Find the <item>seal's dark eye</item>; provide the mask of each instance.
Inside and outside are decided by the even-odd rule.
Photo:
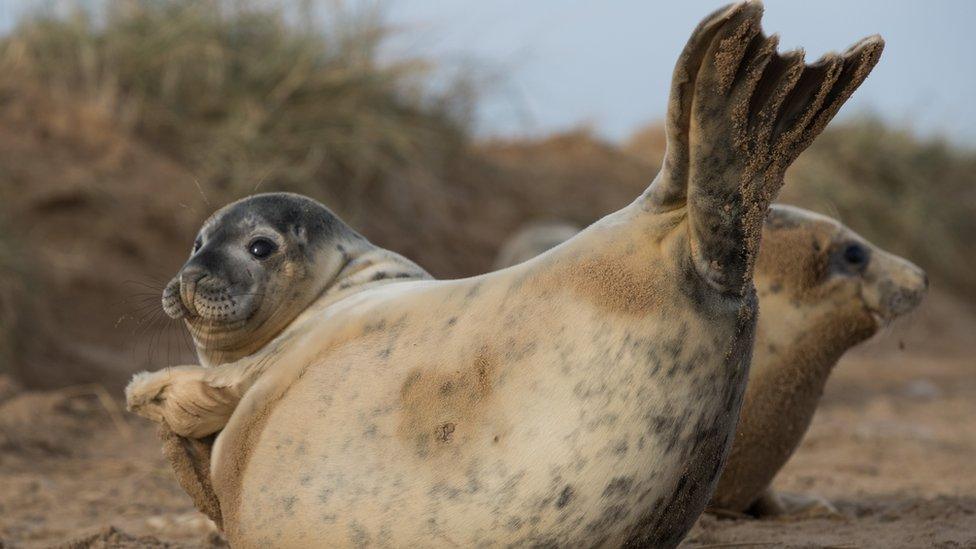
[[[846,263],[853,266],[862,266],[867,263],[868,257],[868,252],[864,247],[855,243],[847,245],[843,252],[843,257]]]
[[[266,258],[276,251],[277,247],[275,243],[266,238],[257,238],[249,244],[248,249],[249,253],[256,258],[260,259],[264,259]]]
[[[194,242],[192,252],[195,253],[201,249],[202,245],[202,239],[199,237],[197,237]]]

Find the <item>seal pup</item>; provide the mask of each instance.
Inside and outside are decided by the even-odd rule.
[[[162,308],[173,319],[183,319],[193,339],[201,365],[208,368],[230,362],[264,348],[314,302],[322,306],[357,291],[398,280],[431,278],[429,274],[411,261],[388,250],[374,246],[320,203],[300,195],[288,193],[257,194],[229,205],[206,220],[194,240],[190,257],[163,291]],[[219,370],[206,370],[194,366],[168,368],[153,376],[136,375],[126,390],[131,409],[161,423],[160,432],[164,451],[180,483],[203,513],[220,525],[222,516],[210,480],[212,435],[224,426],[243,390],[232,379],[222,380]],[[226,383],[220,392],[204,384],[181,382],[206,373],[214,384]],[[167,405],[167,412],[146,403],[148,398]]]
[[[769,488],[772,480],[793,453],[807,431],[829,375],[843,353],[874,335],[880,328],[916,307],[924,295],[928,281],[923,271],[905,259],[882,250],[834,219],[800,208],[778,204],[771,207],[763,228],[763,236],[754,276],[760,310],[752,362],[743,405],[732,450],[710,505],[713,511],[770,516],[814,512],[834,512],[833,507],[821,497],[797,494],[777,494]],[[499,268],[524,261],[572,237],[570,224],[531,225],[517,232],[505,245],[498,258]],[[561,227],[560,232],[546,230],[539,233],[539,227]]]
[[[751,371],[739,423],[730,456],[710,505],[714,509],[748,513],[759,517],[788,514],[836,512],[827,501],[816,496],[774,492],[769,484],[795,451],[809,427],[829,375],[844,352],[867,339],[896,318],[911,311],[921,302],[928,285],[926,274],[911,262],[882,250],[834,219],[793,207],[779,206],[772,208],[764,227],[763,243],[756,268],[755,284],[761,306]]]
[[[210,474],[228,540],[235,546],[408,545],[677,545],[700,514],[714,488],[734,433],[754,338],[756,303],[752,274],[766,210],[782,184],[784,170],[824,127],[878,61],[884,42],[874,36],[808,67],[799,52],[778,55],[775,40],[761,34],[761,5],[748,2],[715,11],[696,28],[676,66],[668,112],[668,153],[663,167],[647,191],[632,203],[543,255],[512,268],[462,280],[399,282],[313,303],[272,340],[251,355],[211,368],[193,367],[142,378],[129,394],[130,405],[146,416],[159,412],[163,421],[187,408],[199,416],[210,412],[210,400],[234,403],[233,411],[214,442]],[[169,403],[170,385],[205,386],[204,390],[172,391],[180,401]],[[173,430],[180,435],[204,436],[189,423]],[[191,403],[182,400],[205,392],[220,396]],[[159,377],[156,394],[143,390]]]

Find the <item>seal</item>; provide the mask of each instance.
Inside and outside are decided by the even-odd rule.
[[[918,306],[929,284],[923,271],[908,261],[884,251],[836,220],[794,206],[772,205],[766,220],[754,277],[760,308],[752,362],[741,415],[730,455],[710,505],[712,512],[762,516],[835,511],[823,498],[798,494],[777,494],[769,488],[774,477],[792,455],[806,433],[833,367],[846,351],[871,337],[882,327]],[[498,258],[499,268],[521,262],[553,247],[573,236],[567,224],[532,225],[522,229],[505,244]],[[559,233],[548,229],[559,226]]]
[[[835,512],[830,504],[819,497],[797,494],[778,494],[770,489],[771,481],[797,448],[810,424],[831,371],[845,351],[867,339],[896,318],[913,310],[920,303],[929,284],[924,271],[908,261],[878,248],[847,227],[833,219],[794,207],[779,206],[772,208],[764,228],[763,242],[756,269],[755,284],[761,306],[751,370],[733,448],[709,507],[761,516],[808,513]]]
[[[374,246],[317,201],[296,194],[274,193],[256,195],[229,205],[206,220],[195,239],[189,259],[163,291],[162,308],[173,319],[183,319],[193,339],[202,366],[211,367],[245,357],[266,346],[314,302],[329,302],[362,289],[404,279],[420,280],[431,278],[422,268],[398,254]],[[155,377],[137,374],[127,389],[130,407],[161,423],[160,434],[166,455],[180,484],[201,510],[220,526],[222,519],[218,502],[209,478],[213,434],[224,426],[240,396],[231,384],[222,392],[197,383],[169,383],[165,381],[200,369],[194,366],[166,369]],[[152,406],[144,406],[146,395],[168,404],[167,414]]]
[[[869,37],[841,55],[830,55],[808,67],[799,53],[777,54],[775,41],[760,32],[761,5],[747,2],[715,11],[694,31],[676,66],[668,110],[668,156],[650,188],[631,204],[539,257],[505,270],[457,281],[413,280],[360,289],[344,297],[325,293],[257,352],[211,368],[189,367],[141,378],[127,396],[135,411],[175,426],[179,436],[205,436],[214,427],[203,418],[212,409],[233,411],[214,442],[210,472],[226,535],[232,546],[321,546],[321,545],[677,545],[708,503],[731,444],[753,347],[757,301],[751,278],[766,210],[783,183],[783,171],[823,128],[879,59],[883,41]],[[170,414],[195,415],[208,429],[170,420]]]

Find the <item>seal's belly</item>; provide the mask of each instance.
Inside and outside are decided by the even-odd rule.
[[[273,408],[247,460],[237,511],[229,514],[228,534],[236,545],[308,546],[346,544],[484,545],[574,543],[618,545],[642,530],[657,532],[661,541],[684,534],[709,496],[729,441],[741,391],[741,364],[723,365],[733,333],[716,333],[706,341],[690,344],[688,340],[705,327],[691,318],[656,324],[631,318],[614,318],[576,303],[562,311],[559,305],[534,326],[513,319],[503,331],[477,337],[477,326],[458,319],[443,328],[471,332],[467,336],[447,338],[436,359],[416,351],[432,344],[430,332],[377,330],[376,337],[389,338],[389,345],[351,345],[310,366]],[[673,520],[675,515],[689,517],[688,524]]]

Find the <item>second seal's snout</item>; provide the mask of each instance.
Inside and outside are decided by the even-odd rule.
[[[909,313],[918,306],[926,294],[929,283],[927,275],[924,270],[912,263],[899,257],[888,254],[880,254],[876,265],[875,282],[866,294],[870,305],[884,322],[889,322],[902,315]]]
[[[900,278],[904,279],[891,282],[891,286],[885,294],[886,308],[892,317],[908,313],[918,306],[928,289],[928,278],[926,273],[918,267],[909,263],[906,267],[906,272]]]

